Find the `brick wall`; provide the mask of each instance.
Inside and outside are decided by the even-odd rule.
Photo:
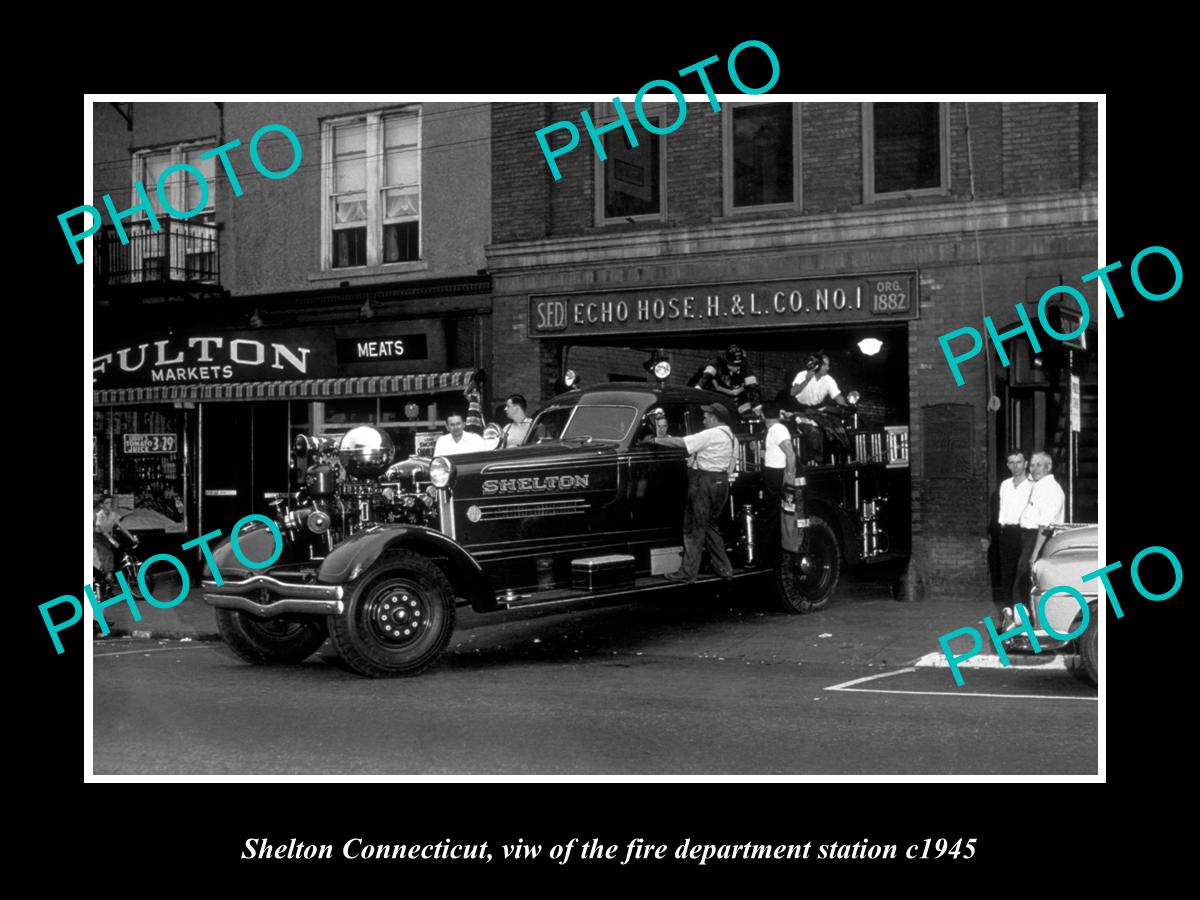
[[[863,202],[862,170],[862,113],[859,104],[831,103],[810,103],[801,105],[801,128],[803,203],[805,212],[831,212],[847,210]]]
[[[724,118],[705,103],[689,104],[687,120],[676,132],[660,139],[666,142],[666,221],[596,225],[596,155],[580,117],[581,101],[540,104],[494,104],[493,123],[497,138],[493,153],[495,241],[626,231],[712,223],[722,217]],[[980,198],[1091,188],[1096,186],[1096,104],[1024,103],[949,103],[951,195],[969,197],[973,173],[975,195]],[[807,103],[801,105],[801,170],[804,212],[823,213],[848,210],[863,205],[863,133],[860,103]],[[533,132],[555,121],[571,121],[580,131],[580,143],[571,153],[556,159],[563,178],[553,181]],[[560,129],[549,136],[551,148],[564,146],[568,134]],[[629,103],[635,134],[644,135]]]
[[[548,187],[552,179],[540,148],[532,134],[547,124],[546,104],[526,103],[510,104],[496,103],[491,105],[493,140],[492,169],[493,201],[493,241],[498,242],[536,239],[546,236],[548,229]],[[550,144],[555,148],[565,142],[565,136]]]
[[[1078,115],[1064,115],[1064,103],[1003,103],[1003,163],[1005,192],[1008,196],[1079,189],[1080,181],[1081,122]]]

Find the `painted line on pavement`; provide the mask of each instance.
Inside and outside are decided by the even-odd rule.
[[[971,692],[929,691],[893,690],[877,689],[847,688],[835,686],[824,689],[843,692],[860,692],[864,693],[939,696],[977,697],[1013,699],[1073,700],[1098,701],[1098,697],[1057,695],[1001,694]]]
[[[827,690],[847,690],[851,686],[887,677],[908,673],[915,672],[915,667],[908,667],[889,672],[870,675],[859,678],[830,687],[824,688]]]
[[[894,671],[867,676],[824,688],[828,691],[937,696],[978,697],[1020,699],[1079,700],[1098,701],[1098,697],[1057,695],[1004,694],[957,691],[936,691],[863,688],[854,686],[868,682],[897,675],[917,672],[915,665]]]
[[[1059,655],[1048,657],[1045,662],[1027,664],[1023,663],[1003,665],[998,656],[988,655],[979,655],[958,663],[958,668],[1005,669],[1067,670],[1066,657]],[[949,668],[949,664],[944,654],[937,652],[932,652],[921,657],[912,663],[913,666],[920,667]],[[1016,657],[1021,660],[1025,657]]]
[[[171,651],[181,650],[202,649],[213,649],[213,645],[208,643],[200,643],[192,646],[150,648],[122,651],[110,653],[93,653],[93,658],[98,658]]]

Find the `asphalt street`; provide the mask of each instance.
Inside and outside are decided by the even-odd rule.
[[[652,775],[671,774],[1096,774],[1098,746],[1097,692],[1080,681],[1053,655],[1019,659],[1016,668],[967,668],[961,689],[937,662],[937,634],[975,622],[983,606],[964,602],[897,604],[878,585],[846,583],[832,608],[809,617],[776,614],[742,588],[723,596],[710,589],[681,589],[658,601],[553,615],[531,611],[506,622],[464,611],[447,652],[434,668],[416,678],[372,681],[342,669],[328,644],[304,664],[284,667],[250,667],[214,641],[111,638],[94,642],[94,774]]]

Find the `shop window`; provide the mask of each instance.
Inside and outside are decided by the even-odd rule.
[[[625,129],[619,127],[602,135],[606,158],[602,162],[596,154],[597,199],[597,219],[600,224],[616,223],[631,220],[656,220],[664,218],[665,202],[665,141],[663,136],[647,132],[631,112],[631,123],[638,142],[638,147],[630,147]],[[669,112],[648,103],[644,107],[646,120],[657,127],[674,122],[678,111],[673,103]],[[616,119],[612,104],[599,104],[594,114],[596,126],[608,125]]]
[[[948,103],[864,103],[863,109],[864,161],[864,201],[946,193],[949,188],[949,154]]]
[[[371,266],[419,261],[421,253],[420,107],[411,107],[325,122],[322,131],[324,153],[323,262],[324,269]]]
[[[93,417],[93,486],[96,493],[109,492],[114,494],[116,508],[122,513],[138,512],[131,528],[177,532],[186,530],[185,428],[184,411],[168,407],[149,406],[130,409],[112,409],[97,411]]]
[[[738,212],[800,207],[799,105],[784,103],[726,105],[723,109],[724,121],[724,196],[726,214]]]

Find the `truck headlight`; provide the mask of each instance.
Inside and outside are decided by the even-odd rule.
[[[454,467],[452,462],[448,459],[444,457],[436,457],[431,461],[429,472],[429,476],[432,483],[435,487],[442,488],[447,487],[453,479],[454,473]]]

